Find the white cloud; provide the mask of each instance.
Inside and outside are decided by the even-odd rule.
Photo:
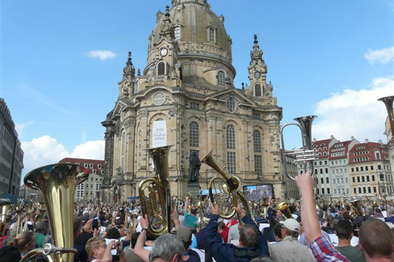
[[[66,157],[82,158],[93,159],[104,159],[104,147],[105,143],[103,140],[93,141],[88,141],[75,147],[72,153],[69,153],[63,144],[59,143],[56,139],[46,135],[36,138],[31,141],[27,142],[22,142],[22,148],[24,152],[24,166],[23,173],[25,174],[38,167],[59,162],[62,159]]]
[[[377,100],[378,98],[393,95],[394,89],[394,78],[374,78],[369,89],[356,90],[346,89],[341,93],[334,93],[330,97],[319,102],[315,106],[315,114],[319,116],[315,121],[313,127],[313,136],[318,139],[322,139],[329,138],[331,134],[336,138],[342,141],[349,140],[353,135],[358,141],[362,142],[366,139],[377,142],[380,139],[386,142],[386,138],[384,134],[385,122],[387,115],[387,110],[383,103]]]
[[[117,55],[113,52],[108,50],[92,50],[84,54],[86,56],[92,58],[99,58],[101,60],[106,60],[111,58],[115,58],[116,56]]]
[[[378,62],[382,64],[385,64],[391,61],[393,61],[394,55],[394,46],[392,47],[386,48],[378,50],[373,50],[369,49],[365,55],[364,56],[364,57],[369,63],[373,65],[376,62]]]

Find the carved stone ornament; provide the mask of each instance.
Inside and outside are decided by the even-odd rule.
[[[164,93],[160,91],[160,92],[155,93],[152,97],[152,100],[153,104],[154,104],[158,106],[164,104],[165,100],[166,102],[166,97]]]

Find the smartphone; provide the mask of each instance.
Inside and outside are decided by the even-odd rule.
[[[94,219],[92,223],[92,229],[95,230],[93,229],[98,229],[98,219]]]

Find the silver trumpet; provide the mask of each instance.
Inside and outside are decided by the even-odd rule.
[[[294,181],[296,179],[288,173],[287,166],[286,156],[290,156],[295,157],[295,161],[292,162],[297,165],[301,164],[304,165],[304,174],[308,169],[313,173],[313,162],[316,158],[316,154],[312,144],[312,122],[317,116],[314,115],[310,116],[299,117],[294,119],[298,123],[288,123],[282,126],[280,130],[281,144],[281,149],[282,153],[281,153],[284,172],[288,178]],[[291,125],[299,127],[302,137],[302,145],[303,145],[301,149],[292,150],[288,151],[285,150],[285,145],[283,132],[284,128]]]

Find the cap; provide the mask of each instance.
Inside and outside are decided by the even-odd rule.
[[[179,227],[177,231],[177,235],[183,242],[187,242],[191,240],[191,234],[192,234],[190,229],[186,227]]]
[[[294,219],[288,219],[284,221],[279,222],[286,228],[292,231],[299,232],[300,228],[300,224]]]

